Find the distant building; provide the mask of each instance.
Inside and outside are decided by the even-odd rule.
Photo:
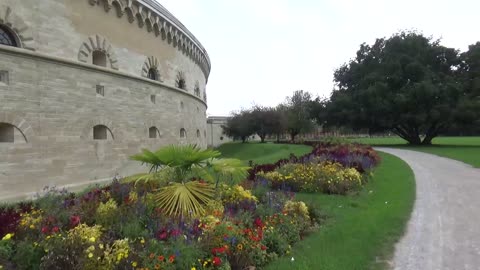
[[[207,118],[207,146],[210,147],[216,147],[224,143],[233,141],[233,139],[225,135],[224,135],[222,126],[227,124],[228,120],[231,117],[223,116],[212,116]]]

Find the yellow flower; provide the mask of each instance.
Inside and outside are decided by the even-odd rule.
[[[93,253],[89,253],[88,256],[88,258],[92,258],[93,257]]]
[[[28,227],[31,229],[35,229],[35,224],[34,226],[33,224]]]
[[[143,239],[141,239],[140,243],[143,244],[145,244],[145,240]]]
[[[5,235],[2,239],[2,241],[10,240],[14,235],[13,233],[9,233]]]
[[[89,237],[89,241],[93,243],[94,241],[95,243],[96,239],[95,237],[91,237],[90,239]]]
[[[191,270],[196,270],[196,268],[194,267],[192,267]]]
[[[132,266],[135,267],[137,266],[137,262],[135,260],[133,263],[132,261]]]
[[[243,249],[243,245],[242,244],[238,244],[237,247],[238,250],[242,250]]]

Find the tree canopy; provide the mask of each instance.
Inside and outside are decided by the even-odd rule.
[[[334,76],[335,88],[329,101],[323,106],[317,106],[322,113],[318,114],[317,121],[322,120],[331,125],[345,125],[356,129],[367,128],[371,131],[391,131],[406,140],[411,144],[431,144],[432,139],[444,129],[459,121],[470,122],[476,117],[468,113],[477,105],[472,99],[480,85],[478,77],[465,69],[480,71],[480,62],[473,60],[480,56],[478,47],[471,48],[472,53],[463,55],[463,62],[458,51],[441,45],[439,40],[432,39],[415,32],[401,32],[387,39],[377,39],[373,45],[362,44],[355,58],[335,71]]]

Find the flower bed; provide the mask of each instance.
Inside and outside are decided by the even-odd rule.
[[[218,164],[226,165],[227,161],[219,162],[212,160],[202,164],[200,157],[196,166],[162,167],[162,171],[141,179],[163,178],[159,182],[116,181],[104,188],[95,188],[81,195],[72,194],[52,188],[46,190],[46,194],[30,204],[21,204],[8,208],[0,208],[0,269],[209,269],[246,269],[250,267],[260,267],[280,256],[288,255],[293,244],[318,227],[319,215],[318,210],[296,200],[293,191],[325,192],[345,194],[344,190],[361,187],[363,179],[360,172],[365,172],[375,162],[363,162],[363,153],[375,154],[364,149],[339,147],[324,149],[319,146],[309,155],[280,162],[269,172],[260,173],[256,182],[247,181],[242,185],[227,182],[233,178],[233,169],[222,170]],[[170,175],[191,179],[187,182],[169,183],[164,178]],[[214,172],[215,177],[211,181],[195,180],[200,176],[210,179],[205,171]],[[184,210],[183,207],[198,207],[199,215]],[[185,204],[174,203],[170,208],[172,200],[185,199]],[[329,183],[338,178],[343,178],[342,184]],[[194,206],[195,200],[203,196],[198,205]],[[288,185],[290,190],[279,188]],[[211,193],[214,199],[206,199]],[[212,153],[200,152],[206,156]],[[248,190],[243,186],[252,186]],[[156,152],[158,158],[162,153]],[[151,156],[150,152],[144,156]]]

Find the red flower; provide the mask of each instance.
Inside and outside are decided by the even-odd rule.
[[[164,261],[165,257],[164,259],[164,256],[160,255],[159,257],[158,255],[158,260],[160,261]]]
[[[73,228],[80,224],[80,217],[77,215],[73,215],[75,216],[71,216],[70,219],[70,226]]]
[[[264,226],[262,221],[261,218],[257,217],[254,221],[255,226],[259,228],[262,228]]]
[[[54,233],[58,233],[59,231],[59,227],[55,226],[52,228],[52,232]]]
[[[212,249],[212,253],[214,256],[218,254],[222,254],[226,252],[226,248],[225,247],[222,247],[218,248],[214,248]]]
[[[261,248],[261,250],[266,250],[268,248],[266,246],[262,245]]]
[[[49,233],[49,228],[47,226],[43,226],[41,230],[42,233],[47,234]]]
[[[222,262],[221,258],[217,257],[214,257],[212,262],[214,266],[220,266]]]
[[[175,259],[175,255],[170,255],[169,258],[169,262],[172,263],[173,263]]]

